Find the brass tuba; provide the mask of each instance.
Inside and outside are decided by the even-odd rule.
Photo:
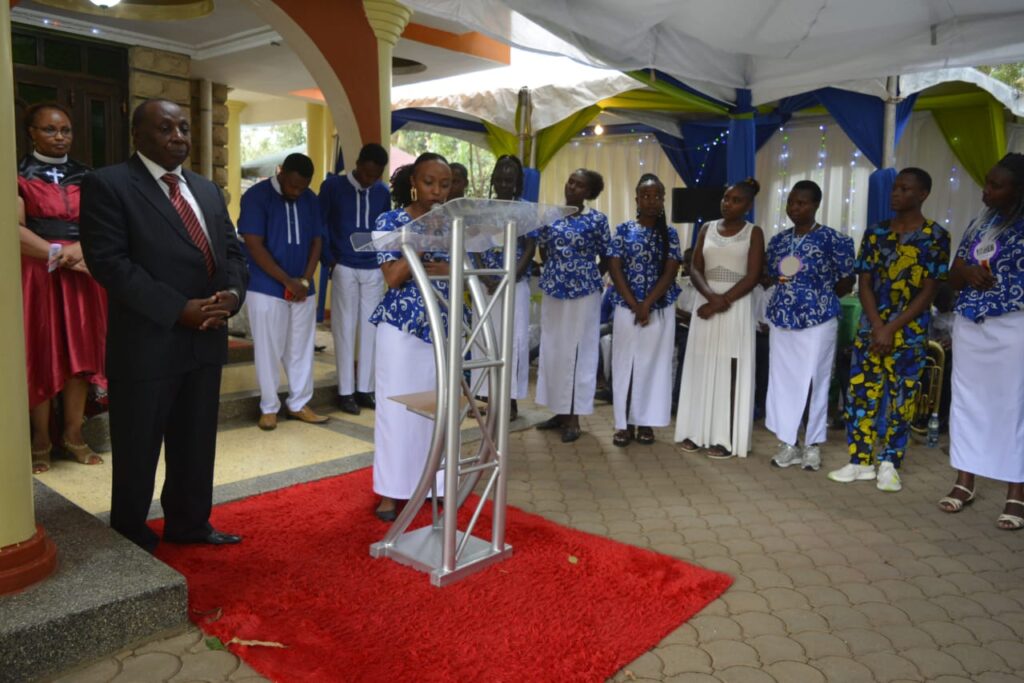
[[[918,382],[917,390],[915,394],[913,416],[911,422],[911,427],[914,433],[921,435],[927,435],[927,424],[931,414],[939,412],[942,399],[943,381],[946,363],[946,352],[943,346],[937,341],[928,341],[925,364]]]

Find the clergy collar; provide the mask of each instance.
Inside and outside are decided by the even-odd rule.
[[[38,160],[44,163],[57,165],[58,164],[64,164],[68,162],[68,155],[66,154],[61,157],[52,157],[44,155],[34,149],[31,154]]]

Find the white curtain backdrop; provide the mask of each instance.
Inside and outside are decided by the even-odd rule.
[[[853,237],[858,245],[866,225],[868,177],[874,168],[830,117],[812,117],[791,121],[768,141],[757,155],[756,172],[762,188],[755,205],[756,222],[764,228],[768,238],[790,225],[785,213],[785,198],[795,181],[811,178],[822,187],[824,196],[818,216],[819,221]],[[635,186],[642,173],[655,172],[669,189],[684,186],[652,135],[629,135],[586,137],[575,140],[559,151],[542,174],[540,198],[543,202],[562,203],[565,180],[574,169],[584,167],[599,171],[605,178],[605,192],[591,206],[607,214],[612,227],[635,215]],[[963,171],[929,112],[914,112],[897,149],[897,167],[920,166],[933,176],[933,191],[924,206],[924,214],[950,229],[955,249],[969,220],[982,209],[981,188]],[[1006,130],[1009,151],[1024,152],[1024,125],[1010,124]],[[689,226],[676,226],[685,245]]]
[[[643,173],[654,173],[662,180],[669,196],[666,200],[666,211],[670,211],[671,187],[682,187],[683,183],[653,136],[644,134],[609,136],[590,136],[572,140],[556,154],[541,175],[540,201],[560,204],[564,203],[564,186],[571,173],[578,168],[585,168],[599,172],[605,180],[605,189],[598,199],[586,204],[608,215],[611,228],[635,216],[635,187]]]

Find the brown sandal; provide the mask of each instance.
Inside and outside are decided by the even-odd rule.
[[[77,444],[69,442],[66,438],[61,441],[64,449],[77,463],[85,465],[94,465],[103,464],[104,460],[85,443]]]
[[[631,443],[634,437],[633,429],[617,430],[613,436],[613,445],[617,447],[626,447]]]
[[[33,474],[38,474],[46,472],[50,469],[51,465],[52,444],[44,449],[34,450],[31,451],[32,467]]]
[[[652,428],[647,426],[642,426],[637,429],[636,441],[640,444],[647,445],[652,445],[655,441],[655,436]]]

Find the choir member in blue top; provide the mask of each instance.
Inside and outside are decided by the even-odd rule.
[[[767,279],[775,285],[767,307],[767,317],[770,328],[769,380],[766,407],[766,426],[782,443],[771,464],[780,467],[800,465],[806,470],[818,471],[821,461],[819,445],[826,440],[828,395],[838,333],[839,297],[851,292],[853,282],[854,240],[815,220],[822,196],[821,188],[811,180],[801,180],[794,185],[788,197],[786,211],[794,226],[774,236],[769,243],[766,258]],[[798,448],[798,432],[806,407],[807,415],[803,448]]]
[[[1024,529],[1024,450],[1024,355],[1024,154],[1008,154],[988,172],[982,196],[987,209],[971,223],[960,243],[950,274],[950,284],[960,292],[954,308],[956,315],[953,328],[952,397],[950,420],[950,460],[958,475],[952,492],[938,502],[944,512],[955,513],[974,500],[976,475],[1008,483],[1007,498],[996,526],[1006,530]]]
[[[653,427],[667,426],[671,419],[672,364],[675,330],[674,304],[680,290],[675,281],[681,260],[678,233],[667,225],[664,210],[665,187],[655,174],[643,174],[636,188],[637,218],[617,226],[609,251],[608,270],[615,287],[610,299],[614,305],[612,357],[613,407],[616,431],[612,443],[622,448],[635,439],[642,444],[654,443]]]
[[[529,371],[530,271],[535,250],[536,242],[532,234],[517,238],[516,259],[516,274],[512,360],[511,405],[511,419],[516,419],[518,412],[517,399],[528,397]],[[521,161],[513,155],[502,155],[496,161],[490,180],[490,194],[498,200],[521,200],[523,191],[524,175]],[[486,268],[503,268],[503,248],[496,248],[480,254],[482,263]],[[500,335],[500,320],[495,320],[496,334]],[[481,395],[486,396],[488,391],[486,386],[481,389]],[[485,281],[490,289],[497,282]]]
[[[564,190],[565,204],[577,207],[577,212],[538,230],[544,264],[540,280],[543,299],[541,314],[541,339],[536,402],[554,411],[557,415],[538,425],[537,429],[560,429],[563,443],[575,441],[580,435],[578,415],[592,414],[598,359],[602,281],[597,260],[607,258],[610,240],[608,220],[604,214],[584,207],[585,201],[597,199],[604,187],[603,178],[595,171],[580,168],[570,175]]]
[[[313,393],[313,363],[316,305],[315,291],[312,281],[321,253],[324,231],[317,197],[309,188],[314,169],[312,159],[296,152],[285,159],[277,175],[254,185],[242,196],[238,230],[245,242],[250,276],[246,303],[254,344],[254,365],[261,394],[259,427],[267,432],[276,428],[280,401],[278,397],[279,366],[283,366],[289,386],[289,394],[286,403],[288,416],[309,423],[325,423],[329,418],[313,412],[308,405]]]
[[[382,520],[391,521],[396,518],[398,501],[408,500],[420,479],[427,459],[433,426],[432,420],[413,413],[390,397],[435,390],[436,381],[432,339],[422,294],[413,280],[409,262],[400,252],[377,252],[377,259],[388,289],[369,321],[377,326],[375,367],[376,385],[382,397],[375,410],[373,480],[374,491],[382,497],[375,514]],[[444,157],[430,152],[419,156],[410,171],[410,202],[407,206],[384,213],[377,220],[376,231],[398,230],[446,200],[451,183],[451,172]],[[444,276],[449,273],[448,253],[438,252],[420,255],[428,275]],[[433,286],[446,298],[448,294],[448,282],[433,280]],[[449,318],[445,313],[443,322],[447,328]],[[444,490],[439,481],[436,494]]]
[[[384,291],[383,277],[372,252],[358,252],[353,248],[352,235],[372,231],[378,216],[390,208],[390,194],[381,177],[388,160],[388,153],[380,144],[370,143],[362,147],[353,170],[344,176],[329,176],[320,187],[320,201],[328,236],[327,247],[324,251],[324,263],[331,273],[331,330],[334,343],[340,408],[345,412],[358,415],[361,407],[371,408],[375,407],[373,362],[376,328],[367,321],[380,301]]]

